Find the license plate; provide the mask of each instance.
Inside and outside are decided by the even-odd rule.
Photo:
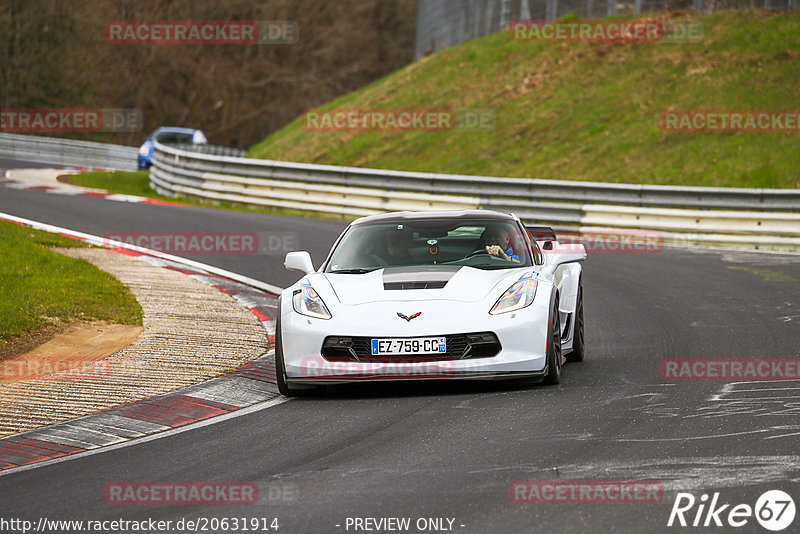
[[[373,356],[386,355],[408,355],[427,354],[446,353],[446,341],[445,337],[421,337],[419,338],[393,338],[371,339],[371,352]]]

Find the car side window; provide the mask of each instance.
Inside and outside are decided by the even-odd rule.
[[[512,229],[509,235],[509,244],[514,252],[519,258],[523,262],[525,262],[525,258],[527,255],[527,248],[525,245],[525,240],[520,232]]]
[[[534,263],[537,265],[543,265],[543,256],[538,244],[535,240],[531,239],[531,248],[532,250]]]

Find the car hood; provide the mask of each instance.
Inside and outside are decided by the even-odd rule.
[[[317,277],[325,278],[341,304],[348,305],[356,305],[377,302],[396,301],[445,300],[467,302],[477,302],[485,299],[496,286],[502,285],[499,291],[504,291],[525,272],[530,271],[531,267],[512,269],[483,270],[465,266],[416,266],[385,268],[362,274],[347,274],[319,273],[309,276],[310,281],[314,286]]]

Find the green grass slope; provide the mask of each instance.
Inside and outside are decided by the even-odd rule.
[[[703,41],[692,43],[570,43],[516,42],[505,31],[447,49],[410,65],[358,91],[340,98],[319,109],[474,108],[492,110],[497,122],[488,132],[443,131],[367,132],[313,132],[302,128],[300,118],[251,149],[251,157],[305,162],[405,170],[501,176],[655,184],[800,188],[800,133],[668,133],[661,129],[660,118],[664,110],[800,110],[800,14],[731,11],[693,17],[704,25]]]

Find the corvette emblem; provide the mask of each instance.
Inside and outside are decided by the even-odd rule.
[[[407,316],[399,312],[397,314],[398,318],[399,317],[406,320],[408,322],[413,319],[421,315],[421,312],[418,312],[410,316]]]

